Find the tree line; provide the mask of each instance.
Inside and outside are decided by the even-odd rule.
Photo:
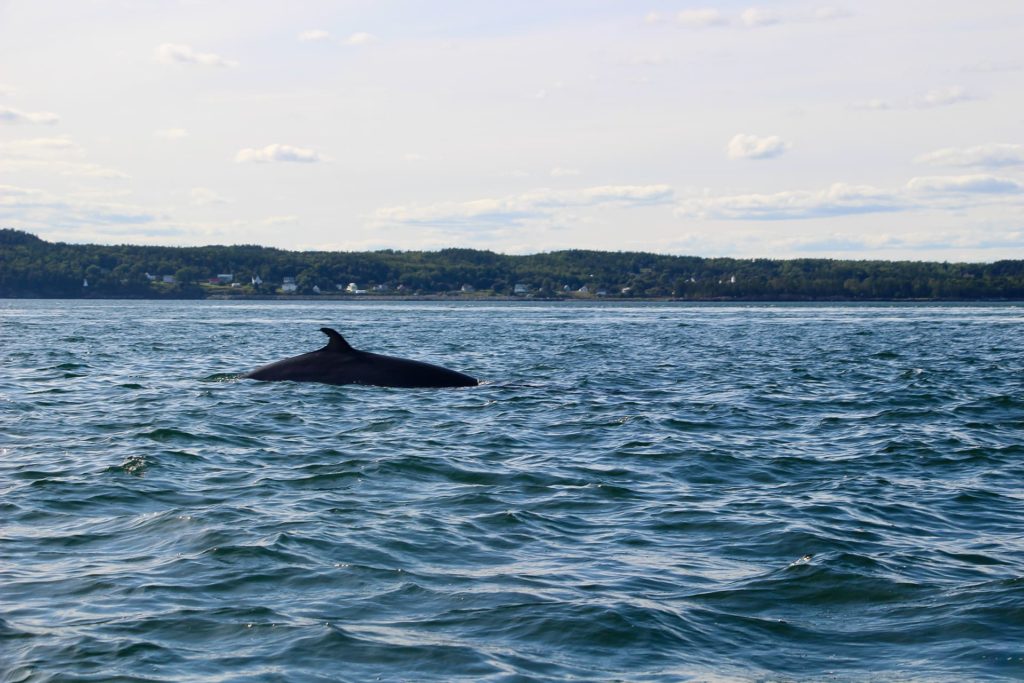
[[[253,245],[184,247],[50,243],[22,230],[0,229],[0,297],[202,298],[209,296],[280,294],[286,278],[293,282],[295,294],[341,293],[351,282],[368,295],[403,295],[518,296],[544,298],[672,298],[688,300],[910,300],[1024,299],[1024,260],[1003,260],[992,263],[965,263],[815,259],[744,259],[662,255],[650,253],[568,250],[528,255],[506,255],[484,250],[454,248],[437,251],[299,252]],[[229,274],[232,281],[217,281],[217,276]]]

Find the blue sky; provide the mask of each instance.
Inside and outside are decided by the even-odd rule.
[[[703,3],[669,2],[317,2],[84,0],[46,3],[0,0],[0,225],[28,230],[55,241],[189,245],[253,243],[300,249],[428,249],[462,246],[516,253],[585,248],[749,257],[811,256],[989,261],[1024,256],[1024,4],[1013,2]]]

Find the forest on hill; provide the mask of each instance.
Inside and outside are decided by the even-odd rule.
[[[0,298],[200,298],[212,296],[299,295],[380,296],[448,295],[464,297],[519,296],[526,298],[671,298],[685,300],[799,301],[804,300],[947,300],[1024,299],[1024,260],[1004,260],[991,263],[964,263],[814,259],[744,259],[662,255],[652,253],[569,250],[527,255],[507,255],[481,250],[454,248],[436,251],[298,252],[253,245],[181,247],[52,243],[24,231],[0,228]]]

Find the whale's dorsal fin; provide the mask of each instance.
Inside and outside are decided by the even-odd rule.
[[[327,346],[320,350],[322,351],[341,353],[347,353],[355,351],[344,338],[334,329],[324,327],[319,330],[327,335],[330,340]]]

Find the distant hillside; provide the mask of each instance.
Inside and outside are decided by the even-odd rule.
[[[689,300],[931,300],[1024,299],[1024,260],[1005,260],[989,264],[795,259],[789,260],[706,258],[645,253],[572,250],[517,256],[467,249],[446,249],[438,251],[296,252],[252,245],[234,246],[171,247],[78,245],[47,242],[26,232],[0,229],[0,297],[61,297],[190,298],[284,294],[345,294],[348,288],[353,296],[453,294],[464,297],[509,296],[552,298],[675,298]]]

